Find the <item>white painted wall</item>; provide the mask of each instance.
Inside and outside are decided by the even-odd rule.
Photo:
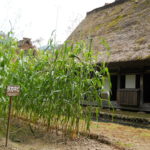
[[[125,78],[125,88],[136,88],[136,75],[126,75]]]

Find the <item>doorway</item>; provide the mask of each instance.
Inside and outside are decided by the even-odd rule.
[[[150,73],[146,74],[144,74],[143,81],[143,95],[144,103],[150,103]]]
[[[111,77],[111,85],[112,83],[111,92],[111,101],[116,101],[117,97],[117,75],[111,75],[110,79]]]

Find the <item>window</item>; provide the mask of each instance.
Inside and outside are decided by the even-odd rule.
[[[125,78],[125,88],[136,88],[136,82],[135,84],[136,80],[136,75],[126,75]]]
[[[128,88],[140,88],[140,75],[121,75],[120,80],[120,87],[121,89]]]

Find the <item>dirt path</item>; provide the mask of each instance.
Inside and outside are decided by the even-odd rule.
[[[93,135],[92,139],[90,139],[84,136],[79,136],[81,137],[74,140],[70,140],[70,139],[66,137],[65,139],[60,131],[58,135],[55,134],[57,133],[49,132],[45,132],[45,130],[38,129],[34,128],[34,134],[32,131],[28,123],[17,120],[13,122],[13,124],[11,128],[9,147],[8,149],[5,149],[4,145],[5,141],[4,135],[0,137],[0,150],[116,150],[118,149],[114,147],[116,146],[108,145],[111,143],[118,146],[123,148],[126,150],[150,150],[150,130],[147,129],[137,128],[132,127],[128,126],[120,125],[112,123],[92,122],[91,127],[90,135]],[[1,127],[0,125],[0,131],[4,131]],[[95,137],[93,136],[96,135]],[[96,139],[98,140],[93,140]]]
[[[84,138],[80,138],[80,139],[73,141],[69,141],[65,143],[63,141],[59,141],[56,143],[52,143],[50,142],[48,143],[43,140],[39,139],[30,139],[30,142],[20,143],[15,143],[11,141],[8,148],[5,148],[3,144],[4,144],[4,139],[1,139],[0,142],[0,150],[116,150],[116,149],[107,145],[97,142],[94,140],[92,140]]]
[[[3,137],[0,137],[0,150],[118,150],[112,146],[101,143],[98,141],[90,139],[86,137],[80,136],[81,137],[74,140],[72,140],[66,137],[64,138],[60,130],[57,136],[56,133],[52,132],[45,132],[45,130],[38,129],[34,128],[34,134],[30,128],[29,124],[24,123],[20,121],[14,121],[11,127],[10,138],[9,144],[7,148],[4,147],[5,141],[4,135]]]

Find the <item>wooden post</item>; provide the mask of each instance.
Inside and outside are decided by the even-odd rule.
[[[8,144],[9,132],[10,125],[11,115],[12,101],[12,96],[10,96],[9,106],[8,115],[7,129],[6,134],[6,141],[5,146],[6,148]]]
[[[8,112],[8,120],[7,125],[6,136],[6,140],[5,147],[7,147],[8,143],[9,136],[9,132],[10,124],[11,116],[12,102],[12,97],[14,96],[18,96],[20,92],[20,86],[13,85],[11,86],[12,85],[8,86],[6,92],[7,96],[11,97],[10,98]]]
[[[117,77],[117,89],[120,89],[120,74],[118,74]]]
[[[144,91],[143,87],[144,89],[143,84],[143,76],[144,78],[143,72],[140,76],[140,104],[141,106],[144,102],[143,95],[143,89]]]
[[[120,85],[120,71],[119,74],[117,76],[117,105],[121,104],[120,103],[119,95]]]

